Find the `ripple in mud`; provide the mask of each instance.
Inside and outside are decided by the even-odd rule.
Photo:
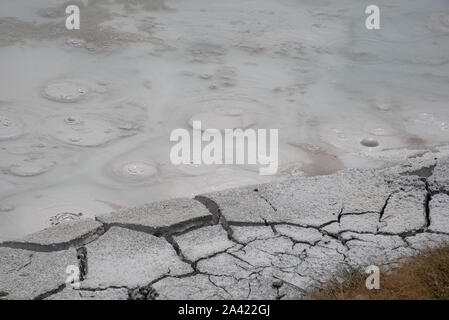
[[[71,38],[71,39],[66,40],[66,44],[75,48],[84,48],[86,45],[86,41],[82,39]]]
[[[64,223],[80,220],[83,214],[81,213],[71,213],[65,212],[67,213],[61,213],[51,217],[50,220],[51,225],[54,226]]]
[[[177,167],[175,168],[184,174],[191,176],[196,176],[205,175],[214,172],[217,168],[219,166],[215,165],[196,164],[190,163],[192,164],[182,164],[175,166]]]
[[[42,89],[42,95],[46,98],[53,101],[67,103],[71,103],[80,101],[86,99],[90,96],[94,94],[104,94],[107,90],[107,86],[103,83],[96,83],[89,81],[85,80],[71,79],[62,79],[60,80],[56,80],[49,83]]]
[[[4,115],[0,114],[0,141],[3,140],[8,140],[13,139],[19,137],[24,134],[25,130],[25,124],[19,119],[15,117],[7,115]]]
[[[55,164],[54,162],[42,160],[40,161],[23,161],[15,164],[10,167],[9,170],[10,173],[16,176],[23,177],[28,177],[37,176],[42,174],[50,170]]]
[[[329,123],[329,127],[325,126],[321,128],[319,137],[322,141],[346,152],[348,151],[355,152],[366,150],[363,147],[369,147],[373,148],[382,145],[382,148],[387,149],[403,147],[404,143],[403,138],[394,131],[390,130],[388,126],[376,126],[377,123],[361,125],[356,125],[352,127],[343,124],[337,125]]]
[[[5,150],[10,154],[13,155],[25,155],[30,153],[34,150],[33,149],[30,145],[26,144],[15,144],[13,145],[7,146]]]
[[[60,141],[66,144],[87,147],[101,146],[119,137],[120,135],[119,130],[106,120],[98,119],[94,116],[60,116],[47,119],[45,127],[48,128],[50,135]]]
[[[222,63],[223,59],[227,52],[227,50],[222,46],[217,44],[205,43],[197,43],[192,46],[188,50],[191,58],[191,62],[204,63]]]
[[[385,123],[375,121],[371,121],[366,123],[363,127],[364,131],[375,136],[393,136],[398,134],[397,130]]]
[[[296,160],[293,158],[281,157],[289,159],[286,163],[281,165],[278,175],[290,177],[303,176],[314,176],[331,174],[345,168],[341,160],[337,155],[333,154],[328,149],[329,146],[323,147],[313,143],[308,143],[297,141],[292,141],[287,144],[299,150],[306,154],[297,154]],[[290,150],[289,154],[291,154]]]
[[[150,163],[141,161],[131,161],[114,165],[112,170],[115,175],[115,177],[121,180],[132,182],[139,182],[147,180],[150,178],[155,176],[159,172],[156,166]]]
[[[189,119],[188,123],[192,128],[193,124],[193,121],[201,121],[202,130],[211,129],[216,129],[220,130],[229,129],[247,128],[253,125],[257,122],[256,115],[245,112],[243,108],[231,108],[227,109],[223,107],[217,107],[212,111],[200,112],[194,115]]]
[[[394,108],[393,104],[389,103],[377,103],[374,105],[376,109],[382,112],[386,112],[390,111]]]

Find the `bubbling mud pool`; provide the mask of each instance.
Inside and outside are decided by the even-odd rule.
[[[449,142],[449,2],[441,0],[428,2],[415,0],[381,1],[381,30],[367,30],[364,24],[367,1],[345,0],[336,2],[325,0],[268,0],[256,1],[104,0],[88,1],[25,0],[0,2],[0,240],[16,238],[47,227],[153,201],[177,197],[191,197],[200,193],[291,177],[327,174],[345,168],[380,167],[397,163],[431,150],[445,149]],[[275,176],[260,176],[255,165],[171,165],[169,133],[178,127],[190,130],[193,120],[200,120],[203,128],[279,129],[279,170]],[[65,28],[65,6],[77,4],[81,11],[81,29],[70,31]]]

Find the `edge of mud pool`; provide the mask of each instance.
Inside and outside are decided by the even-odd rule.
[[[0,243],[0,290],[4,299],[293,299],[303,296],[311,289],[336,276],[341,269],[349,266],[364,267],[373,264],[387,268],[423,250],[449,242],[449,157],[441,154],[428,153],[401,165],[385,169],[350,169],[326,176],[299,178],[199,195],[192,199],[184,198],[158,202],[117,212],[92,219],[62,224],[36,233],[19,240]],[[65,284],[68,275],[66,270],[69,265],[79,266],[82,280],[78,291]]]

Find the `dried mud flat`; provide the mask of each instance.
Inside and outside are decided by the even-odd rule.
[[[339,272],[350,266],[365,268],[373,263],[383,268],[389,268],[426,249],[449,243],[449,157],[445,154],[428,153],[401,165],[381,170],[363,169],[350,169],[326,176],[290,179],[282,181],[199,195],[192,199],[183,198],[153,203],[82,221],[64,223],[18,240],[0,243],[0,287],[5,299],[293,299],[306,295],[308,291],[338,276]],[[84,276],[77,291],[65,284],[66,268],[70,265],[79,266]]]

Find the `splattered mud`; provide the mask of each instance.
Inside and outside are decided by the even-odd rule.
[[[383,167],[443,146],[449,143],[449,92],[449,2],[443,1],[381,1],[381,30],[369,31],[364,25],[366,1],[348,0],[335,2],[302,0],[224,1],[102,0],[90,1],[24,0],[0,2],[0,240],[19,237],[67,219],[79,219],[157,200],[186,196],[294,176],[326,174],[348,167]],[[204,128],[279,128],[279,170],[276,176],[260,176],[253,166],[211,166],[193,165],[173,166],[169,159],[171,129],[190,128],[193,120],[201,120]],[[76,3],[81,8],[81,30],[68,31],[65,27],[65,6]]]

